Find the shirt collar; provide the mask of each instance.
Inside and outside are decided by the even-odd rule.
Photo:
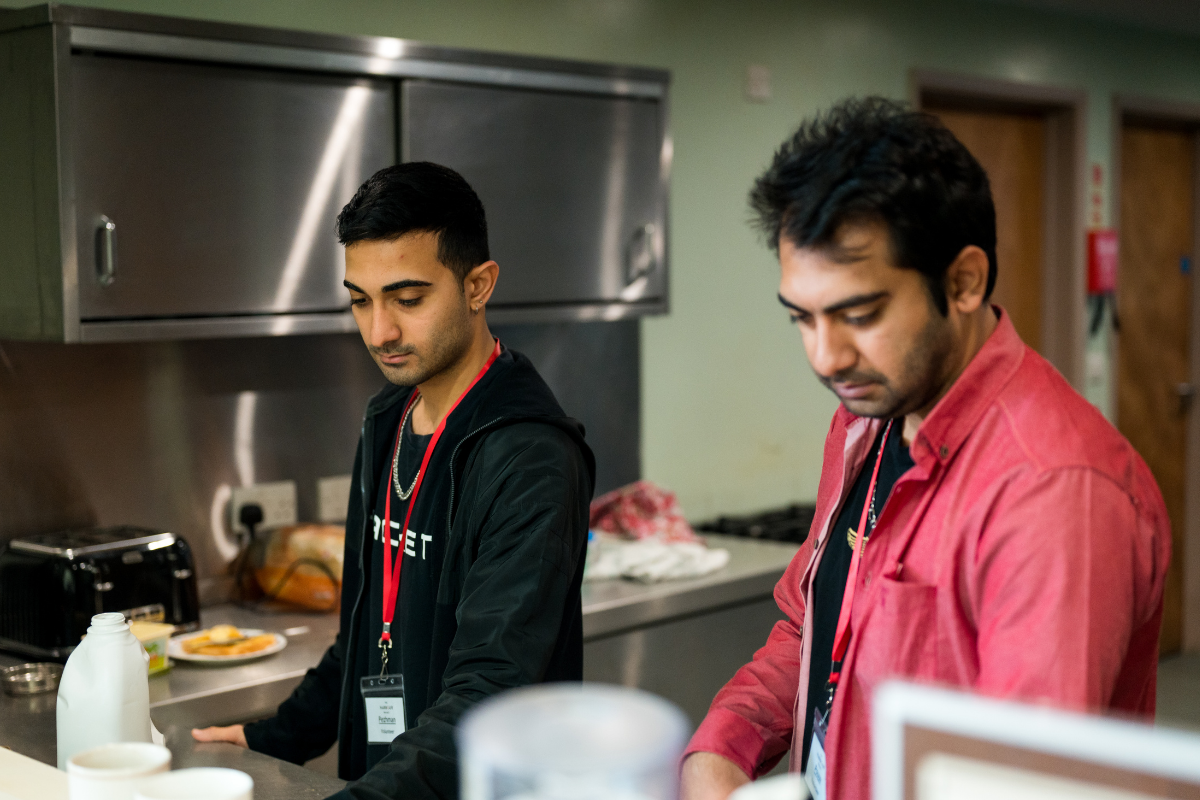
[[[943,464],[951,459],[1022,363],[1027,348],[1017,333],[1008,315],[998,306],[992,306],[998,317],[997,325],[962,373],[922,422],[911,448],[913,459],[919,463],[933,457]]]

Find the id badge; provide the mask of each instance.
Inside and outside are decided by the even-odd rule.
[[[360,689],[365,703],[367,735],[368,744],[389,744],[406,729],[403,678],[400,674],[380,677],[364,677],[360,679]]]
[[[826,800],[826,766],[825,743],[828,722],[827,714],[818,709],[814,709],[813,726],[804,778],[813,800]]]

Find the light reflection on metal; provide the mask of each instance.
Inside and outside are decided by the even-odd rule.
[[[210,527],[212,534],[212,542],[222,559],[226,562],[232,561],[238,553],[238,546],[236,542],[231,540],[225,526],[226,510],[232,495],[231,487],[227,484],[221,484],[216,487],[210,506]]]
[[[669,179],[673,158],[673,138],[668,134],[664,139],[662,146],[660,158],[660,180],[665,184]]]
[[[252,486],[255,482],[254,447],[254,432],[255,414],[258,398],[257,392],[245,391],[238,394],[234,425],[234,458],[239,480],[242,486]]]
[[[364,132],[360,130],[359,135],[353,136],[348,144],[342,161],[343,167],[340,171],[340,177],[335,191],[338,197],[349,199],[359,187],[365,178],[356,165],[363,164],[364,138]],[[344,254],[339,247],[339,267],[344,273]],[[329,227],[331,237],[335,218],[331,218]]]
[[[619,306],[613,305],[609,305],[604,308],[600,316],[601,319],[605,321],[614,321],[622,318],[625,313],[625,309]]]
[[[650,274],[643,274],[625,287],[619,294],[619,298],[623,301],[628,302],[632,302],[640,299],[646,292],[650,277]],[[611,316],[611,312],[621,313],[621,309],[619,307],[609,309],[604,318],[610,321],[619,317]]]
[[[383,59],[394,59],[399,58],[404,55],[405,45],[403,40],[392,38],[380,38],[376,40],[375,49],[375,54]]]
[[[309,259],[318,231],[332,232],[332,220],[326,217],[326,212],[340,169],[347,164],[346,155],[356,134],[360,132],[362,118],[370,96],[370,89],[365,86],[355,86],[348,89],[333,125],[322,156],[308,193],[300,220],[289,251],[273,304],[273,309],[278,312],[290,311],[295,296],[309,263]],[[276,335],[290,333],[293,322],[284,316],[273,322],[272,333]]]
[[[233,456],[239,481],[242,486],[252,486],[256,481],[254,455],[254,433],[255,419],[258,402],[258,392],[244,391],[238,394],[234,420]],[[227,507],[232,495],[232,488],[227,484],[222,483],[216,489],[210,507],[210,526],[214,545],[226,562],[230,561],[238,554],[238,544],[226,527]]]
[[[629,125],[629,106],[625,103],[614,104],[614,111],[604,195],[604,214],[601,237],[601,265],[618,264],[623,268],[614,270],[610,274],[625,276],[627,266],[624,262],[625,252],[623,232],[624,212],[627,199],[627,183],[629,138],[627,132]]]

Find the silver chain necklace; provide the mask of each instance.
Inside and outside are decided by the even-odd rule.
[[[875,510],[875,502],[877,494],[877,487],[872,487],[872,493],[869,499],[868,514],[869,527],[867,533],[868,537],[878,522]],[[886,427],[877,458],[881,460],[884,456],[884,450],[893,420],[889,420]]]
[[[407,410],[401,425],[395,454],[392,467],[392,478],[395,489],[400,499],[406,502],[411,495],[416,485],[417,479],[421,473],[419,468],[407,490],[403,489],[400,480],[398,473],[398,468],[399,456],[403,440],[403,433],[408,424],[413,409],[416,403],[414,402]]]
[[[873,492],[870,501],[870,505],[868,510],[869,532],[873,530],[876,526],[877,520],[875,509],[875,498],[878,492]]]

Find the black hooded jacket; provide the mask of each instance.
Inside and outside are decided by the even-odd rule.
[[[449,417],[426,474],[448,470],[449,484],[429,521],[430,532],[441,526],[446,543],[433,609],[398,603],[396,614],[401,666],[405,678],[408,727],[373,768],[366,770],[366,722],[358,680],[366,675],[372,646],[367,614],[375,614],[367,587],[382,566],[371,563],[373,536],[371,515],[410,388],[388,386],[368,403],[355,462],[347,520],[340,628],[336,641],[273,717],[244,727],[250,748],[298,764],[317,756],[339,742],[339,776],[352,781],[337,797],[389,799],[450,798],[458,796],[458,766],[454,730],[462,714],[479,701],[511,687],[582,678],[582,624],[580,590],[595,467],[581,424],[567,417],[527,357],[506,349]],[[427,631],[429,640],[402,639],[406,629]],[[414,512],[430,505],[422,496]],[[414,615],[425,615],[419,624],[408,624]]]

